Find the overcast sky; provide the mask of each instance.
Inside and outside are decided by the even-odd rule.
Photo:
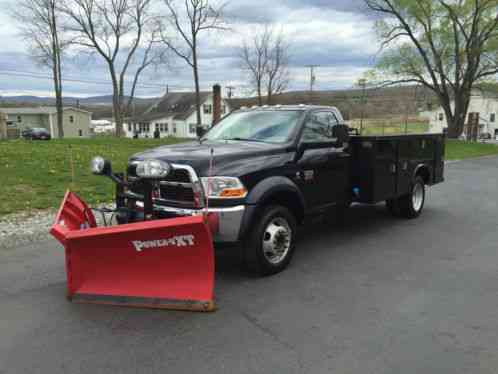
[[[236,95],[248,95],[248,81],[238,62],[236,57],[242,41],[264,23],[271,23],[282,27],[291,46],[291,89],[306,89],[309,85],[309,71],[304,66],[310,64],[320,65],[316,72],[318,89],[350,88],[364,71],[373,65],[378,48],[373,29],[373,18],[365,11],[362,0],[231,0],[226,10],[227,19],[231,22],[231,31],[222,34],[216,33],[204,38],[201,52],[201,85],[205,90],[218,81],[224,86],[231,85],[236,87]],[[0,95],[29,94],[52,96],[52,88],[50,79],[34,78],[32,72],[39,76],[49,76],[50,72],[35,65],[28,56],[26,44],[19,38],[15,19],[9,16],[8,7],[15,6],[17,0],[0,0]],[[65,76],[68,80],[64,84],[65,96],[87,96],[108,94],[112,91],[106,84],[109,80],[105,67],[98,58],[81,58],[65,65]],[[138,91],[138,96],[156,96],[163,93],[167,84],[173,89],[193,89],[192,70],[177,60],[171,70],[150,71],[142,77],[142,85]],[[70,81],[79,79],[100,83],[82,83]],[[23,73],[24,77],[16,76]]]

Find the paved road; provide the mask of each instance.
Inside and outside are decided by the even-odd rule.
[[[0,252],[0,373],[287,373],[498,373],[498,159],[491,158],[448,165],[447,184],[432,189],[424,215],[418,221],[402,221],[391,218],[382,207],[353,207],[347,228],[333,228],[315,225],[305,231],[292,267],[284,274],[268,279],[252,279],[233,269],[235,257],[221,256],[216,293],[221,310],[214,314],[196,314],[75,305],[66,302],[62,251],[54,242]]]

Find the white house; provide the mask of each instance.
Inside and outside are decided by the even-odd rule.
[[[498,139],[498,93],[487,91],[480,89],[474,89],[471,97],[468,114],[477,113],[479,114],[479,122],[480,128],[479,130],[481,135],[489,134],[494,139]],[[447,126],[446,116],[442,107],[439,107],[434,110],[426,111],[420,113],[420,116],[429,120],[430,122],[430,132],[442,132]],[[454,107],[454,101],[451,106]]]
[[[141,115],[128,119],[124,125],[124,132],[127,138],[136,135],[141,138],[153,138],[156,128],[159,132],[161,137],[170,136],[184,138],[196,138],[196,126],[197,120],[195,106],[195,93],[191,92],[174,92],[165,95]],[[206,128],[212,127],[213,119],[213,93],[209,92],[201,92],[201,100],[202,126]],[[229,104],[226,100],[222,99],[221,104],[221,117],[230,112]]]

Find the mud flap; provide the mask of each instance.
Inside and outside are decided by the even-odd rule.
[[[78,302],[192,311],[213,311],[215,307],[213,298],[214,286],[214,253],[212,237],[209,226],[203,216],[195,216],[143,222],[110,227],[99,228],[91,211],[86,204],[73,193],[68,191],[50,233],[65,246],[67,278],[67,293],[70,300]]]

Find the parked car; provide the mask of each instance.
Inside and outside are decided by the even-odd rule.
[[[44,128],[32,128],[27,129],[22,132],[22,136],[24,139],[31,140],[50,140],[51,136],[48,130]]]

